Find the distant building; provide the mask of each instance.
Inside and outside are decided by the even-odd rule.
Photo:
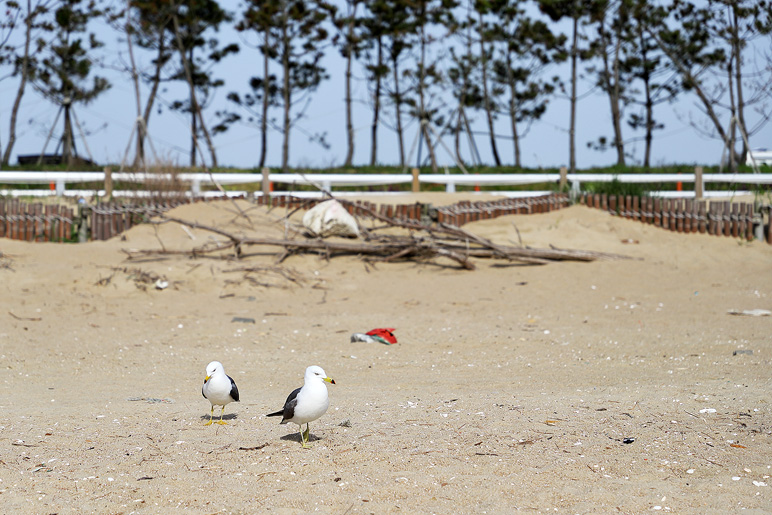
[[[63,164],[63,156],[59,154],[43,154],[42,156],[39,154],[32,154],[30,155],[18,155],[17,160],[19,165],[36,165],[40,159],[41,164],[45,164],[49,165],[54,164]],[[71,158],[74,165],[80,165],[97,166],[94,162],[89,159],[83,158],[76,155]]]
[[[747,154],[746,161],[746,165],[751,166],[753,161],[755,161],[756,165],[772,165],[772,150],[767,149],[763,148],[751,149]]]

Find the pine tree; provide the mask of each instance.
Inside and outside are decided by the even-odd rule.
[[[643,130],[645,143],[643,165],[647,170],[651,165],[651,159],[654,131],[664,129],[664,124],[658,122],[654,114],[655,106],[665,102],[672,102],[681,91],[676,80],[676,75],[656,43],[648,34],[649,30],[662,26],[666,11],[660,6],[652,6],[647,0],[629,0],[631,4],[631,14],[625,28],[625,43],[621,65],[622,73],[630,83],[625,98],[628,105],[639,106],[641,111],[633,111],[629,116],[627,124],[634,130]]]
[[[135,167],[145,162],[145,145],[151,117],[161,84],[169,79],[166,71],[175,53],[176,43],[174,35],[173,17],[176,11],[172,3],[147,0],[130,0],[126,21],[123,15],[116,17],[115,22],[125,33],[131,54],[133,54],[132,45],[136,43],[140,48],[152,53],[153,57],[149,66],[136,68],[134,63],[127,73],[132,74],[132,79],[141,81],[149,85],[150,89],[143,108],[138,94],[136,99],[141,120],[137,127],[136,151],[134,161]],[[133,64],[133,55],[130,55]]]
[[[564,46],[567,38],[563,35],[555,35],[544,22],[531,19],[518,5],[507,2],[494,3],[493,13],[500,20],[493,30],[493,36],[498,49],[493,61],[493,81],[500,86],[498,90],[502,97],[507,96],[505,113],[509,117],[513,141],[515,166],[521,167],[521,139],[526,135],[530,125],[544,114],[549,98],[553,93],[558,82],[557,76],[545,81],[541,76],[547,66],[564,61],[567,57],[567,52]],[[525,124],[525,129],[521,130],[518,124]]]
[[[344,76],[347,150],[343,165],[347,167],[352,166],[355,144],[355,133],[353,125],[352,102],[352,88],[353,64],[361,55],[365,47],[365,43],[362,32],[363,19],[359,14],[359,8],[364,4],[364,0],[345,0],[346,11],[342,14],[338,13],[337,9],[330,9],[330,16],[337,33],[333,39],[346,63]]]
[[[283,116],[281,125],[283,134],[282,155],[282,171],[289,171],[289,146],[291,130],[304,115],[312,94],[323,80],[327,79],[328,75],[321,62],[324,55],[323,46],[329,35],[324,23],[327,19],[328,7],[324,4],[299,0],[282,0],[278,6],[276,33],[276,54],[282,72],[282,76],[278,91],[282,100]],[[311,140],[326,146],[323,135],[311,135]]]
[[[384,83],[390,71],[386,55],[386,44],[389,27],[389,21],[387,2],[383,0],[375,0],[366,4],[367,9],[361,20],[362,28],[363,54],[365,61],[364,67],[372,104],[373,115],[372,116],[370,136],[371,142],[370,165],[374,166],[377,162],[378,148],[378,129],[381,122],[381,111],[384,94]]]
[[[605,0],[538,0],[539,9],[554,21],[558,21],[564,18],[572,20],[571,43],[569,52],[570,62],[570,88],[569,98],[570,104],[569,127],[569,172],[574,173],[576,169],[576,108],[578,100],[578,63],[580,59],[587,59],[593,56],[588,48],[580,45],[581,38],[580,27],[597,19],[605,7]]]
[[[425,141],[433,174],[438,172],[437,161],[433,143],[431,124],[444,125],[440,111],[442,104],[439,98],[444,79],[441,63],[442,56],[439,51],[442,42],[448,34],[442,30],[452,26],[452,10],[456,5],[455,0],[417,0],[405,4],[409,15],[410,25],[416,29],[415,38],[416,58],[413,68],[405,69],[405,76],[411,79],[412,85],[410,90],[412,94],[407,100],[410,114],[419,123],[419,151],[418,164],[421,165],[420,150],[420,142]]]
[[[231,21],[230,15],[213,0],[187,0],[183,4],[178,4],[172,0],[167,0],[173,6],[172,23],[169,29],[173,31],[175,50],[179,58],[178,68],[171,78],[188,83],[188,99],[174,101],[171,105],[172,109],[189,113],[191,117],[191,166],[196,166],[199,133],[203,135],[209,150],[213,166],[219,166],[211,135],[204,120],[203,113],[215,90],[223,85],[224,81],[213,76],[211,65],[220,61],[227,56],[239,51],[238,45],[232,42],[221,47],[218,39],[207,35],[210,31],[218,29],[221,23]],[[205,51],[209,53],[201,55]]]
[[[92,0],[65,0],[59,3],[53,14],[52,26],[53,40],[42,50],[34,81],[35,88],[48,100],[58,106],[63,113],[64,127],[61,140],[62,148],[62,160],[71,166],[73,162],[75,147],[72,120],[72,108],[79,104],[88,104],[109,88],[111,84],[103,77],[92,74],[95,52],[104,45],[97,39],[94,32],[89,32],[89,21],[102,16],[104,12],[99,2]]]
[[[29,82],[34,79],[38,64],[38,55],[45,49],[46,39],[42,36],[48,31],[54,30],[50,19],[46,17],[54,0],[38,0],[34,2],[28,0],[24,3],[8,2],[6,6],[7,10],[5,19],[0,24],[0,65],[6,64],[12,67],[11,76],[18,77],[19,82],[10,117],[8,136],[8,141],[0,163],[7,167],[16,141],[16,127],[22,99]],[[23,30],[22,44],[18,47],[9,43],[11,35],[17,30]]]
[[[277,76],[270,72],[270,63],[278,57],[277,34],[272,28],[277,24],[280,4],[271,0],[248,0],[236,26],[239,32],[256,38],[244,37],[255,41],[251,46],[262,55],[261,73],[250,78],[249,85],[250,91],[242,95],[234,91],[230,92],[227,97],[231,102],[247,113],[246,124],[257,125],[260,135],[260,154],[258,160],[258,167],[265,167],[268,145],[268,127],[274,123],[269,116],[269,108],[280,106],[279,85]],[[224,120],[215,130],[219,131],[231,124],[244,120],[240,113],[224,110],[218,113]]]

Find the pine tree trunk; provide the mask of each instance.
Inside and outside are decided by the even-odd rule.
[[[151,116],[155,100],[157,97],[157,93],[160,87],[161,78],[161,74],[163,67],[163,56],[166,50],[164,32],[165,30],[162,26],[159,31],[159,48],[157,56],[156,65],[152,82],[151,90],[148,97],[143,114],[144,131],[138,133],[139,139],[139,145],[138,149],[143,160],[145,157],[144,146],[149,124],[149,120]],[[135,158],[135,167],[138,163]]]
[[[269,61],[270,39],[270,26],[264,29],[264,47],[263,56],[264,60],[263,69],[263,90],[262,113],[260,124],[261,147],[259,161],[259,167],[262,169],[265,165],[267,154],[267,124],[269,104],[269,91],[270,87],[269,80]]]
[[[353,22],[356,11],[356,4],[351,15],[348,26],[348,36],[347,40],[348,50],[345,75],[345,93],[346,115],[347,149],[347,154],[344,162],[344,166],[348,167],[352,166],[354,151],[354,137],[355,137],[352,119],[352,108],[351,85],[352,76],[353,46],[352,40],[353,36]]]
[[[654,122],[653,115],[653,102],[651,95],[650,85],[648,81],[645,84],[645,89],[646,103],[645,107],[646,113],[646,128],[645,141],[644,168],[648,169],[650,168],[651,152],[653,137]]]
[[[519,135],[517,125],[517,117],[518,113],[517,106],[517,98],[516,85],[513,71],[511,65],[507,65],[507,76],[510,89],[509,109],[514,151],[514,164],[517,168],[521,166],[521,159]],[[511,53],[508,52],[507,57],[508,64],[512,62]]]
[[[377,68],[379,72],[376,77],[376,82],[373,103],[373,118],[371,128],[371,150],[370,165],[375,166],[377,159],[377,137],[381,100],[381,80],[380,71],[382,63],[382,41],[380,37],[378,37],[377,44],[378,53],[377,62]]]
[[[197,103],[197,110],[201,126],[202,131],[209,150],[212,161],[212,167],[218,167],[218,162],[215,148],[210,134],[207,128],[200,108]]]
[[[395,86],[395,104],[397,132],[400,162],[400,166],[404,169],[405,165],[404,138],[401,115],[401,104],[402,100],[399,86],[400,82],[399,83],[398,61],[396,57],[393,57],[393,75]]]
[[[139,72],[137,71],[136,62],[134,56],[132,38],[128,23],[126,27],[127,31],[126,39],[131,66],[132,81],[134,88],[134,92],[136,107],[137,120],[135,122],[134,128],[136,132],[135,149],[134,167],[138,168],[140,164],[145,163],[143,143],[145,136],[145,124],[141,122],[142,113],[141,98],[139,79]]]
[[[193,105],[194,97],[191,95],[190,101],[191,105],[191,155],[191,167],[195,167],[197,164],[197,119],[195,109]],[[192,90],[192,83],[191,88]]]
[[[481,157],[474,138],[468,118],[466,114],[464,109],[461,113],[463,117],[465,132],[467,133],[469,141],[470,147],[470,151],[476,164],[481,166],[482,162]]]
[[[190,73],[188,74],[189,92],[189,100],[191,116],[191,167],[195,167],[197,164],[197,138],[198,134],[197,121],[197,109],[194,85]],[[181,51],[184,60],[185,59],[184,52]],[[186,69],[189,67],[186,64]],[[188,61],[189,64],[192,61]]]
[[[200,127],[211,156],[213,168],[218,166],[218,164],[215,149],[210,135],[205,123],[201,109],[195,94],[195,89],[191,78],[191,92],[192,104],[195,110],[193,111],[194,120],[197,116],[200,123]],[[190,52],[189,64],[193,62],[193,50],[191,47]],[[196,133],[194,133],[194,138],[196,137]]]
[[[463,109],[463,101],[460,100],[457,115],[456,128],[454,138],[454,149],[457,161],[463,164],[465,163],[461,155],[460,142],[461,128],[463,121],[462,113]]]
[[[602,88],[605,92],[609,101],[614,136],[613,140],[617,154],[617,165],[623,166],[625,162],[624,152],[620,121],[621,115],[620,109],[619,86],[619,57],[620,43],[618,37],[613,40],[614,44],[614,50],[612,64],[609,63],[609,54],[608,49],[612,42],[612,39],[606,30],[605,19],[601,21],[599,29],[599,35],[603,48],[601,54],[601,59],[603,66],[603,70],[600,80]]]
[[[456,151],[458,162],[464,163],[460,153],[460,141],[462,129],[467,135],[469,142],[469,148],[471,159],[477,165],[481,164],[479,153],[465,112],[465,106],[467,99],[467,93],[470,89],[469,82],[469,78],[470,70],[462,66],[463,74],[463,92],[459,104],[458,123],[456,135]],[[472,34],[473,26],[469,24],[465,43],[466,51],[466,55],[469,62],[473,64],[473,54],[472,45],[473,39]]]
[[[289,172],[289,146],[290,126],[291,122],[290,117],[290,65],[289,61],[290,55],[289,40],[287,32],[287,14],[285,8],[285,18],[282,27],[282,56],[283,78],[283,100],[284,106],[283,129],[282,160],[282,172]]]
[[[69,96],[65,99],[64,112],[64,128],[62,140],[63,147],[62,154],[62,162],[67,164],[68,168],[73,165],[73,135],[70,111],[71,107]]]
[[[345,88],[346,122],[347,144],[347,153],[344,162],[344,166],[349,167],[352,165],[354,150],[354,133],[352,117],[351,78],[352,74],[351,70],[352,66],[352,57],[350,54],[347,59],[345,75]]]
[[[615,142],[617,153],[617,165],[621,166],[625,166],[625,162],[624,141],[622,132],[621,119],[622,115],[620,105],[621,100],[619,66],[619,56],[621,45],[618,34],[617,36],[613,64],[613,78],[612,93],[610,98],[611,102],[611,107],[615,136]]]
[[[570,107],[569,145],[569,173],[576,173],[576,157],[575,138],[576,116],[577,92],[577,70],[578,48],[578,24],[579,18],[577,16],[573,18],[573,31],[571,57],[571,84]]]
[[[517,113],[516,102],[513,97],[510,101],[510,114],[511,126],[514,150],[514,165],[519,168],[521,165],[521,156],[519,136],[518,132],[517,123]]]
[[[484,108],[486,114],[489,131],[490,142],[492,153],[496,166],[501,166],[501,161],[499,157],[496,144],[494,123],[491,103],[489,95],[487,76],[487,69],[488,65],[484,43],[484,39],[481,35],[480,42],[482,84]],[[482,34],[484,30],[482,15],[481,13],[479,17],[480,23],[480,33]]]
[[[744,100],[742,78],[742,47],[739,35],[739,30],[737,14],[737,4],[731,3],[732,15],[732,21],[733,35],[732,43],[733,49],[736,55],[735,66],[734,65],[735,73],[736,94],[737,102],[737,123],[742,134],[746,136],[742,138],[742,152],[740,156],[741,162],[744,162],[749,150],[746,143],[745,137],[748,137],[744,115]]]
[[[428,125],[430,121],[425,105],[425,91],[426,87],[425,76],[425,69],[426,37],[423,25],[421,28],[421,58],[420,67],[419,90],[419,117],[420,129],[425,139],[430,158],[432,173],[438,173],[435,151],[434,150]]]
[[[24,94],[29,74],[29,53],[32,34],[32,22],[31,1],[27,0],[27,16],[25,20],[25,34],[24,53],[22,59],[21,74],[19,86],[11,113],[9,129],[9,139],[4,153],[2,159],[2,165],[7,166],[9,163],[12,150],[15,144],[16,136],[16,126],[18,113],[21,101]]]
[[[734,47],[727,64],[728,88],[728,95],[730,103],[730,116],[729,129],[727,133],[728,139],[725,143],[729,153],[729,172],[736,172],[736,131],[737,109],[734,90],[733,77],[734,62],[737,56],[734,53]]]
[[[651,93],[651,89],[649,69],[649,61],[647,49],[647,41],[642,30],[638,30],[638,35],[639,43],[641,50],[641,61],[642,73],[641,78],[644,84],[645,108],[645,146],[643,166],[648,171],[650,167],[651,149],[652,145],[654,125],[653,112],[653,101]]]

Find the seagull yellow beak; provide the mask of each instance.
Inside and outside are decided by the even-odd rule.
[[[325,377],[323,380],[332,384],[336,384],[334,379],[333,379],[329,377]]]
[[[205,383],[212,377],[210,376],[206,376],[204,380],[204,384]]]

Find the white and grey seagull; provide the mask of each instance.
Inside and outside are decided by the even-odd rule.
[[[204,425],[211,425],[213,422],[213,411],[215,405],[222,406],[221,417],[217,424],[228,424],[223,419],[224,410],[226,405],[231,402],[239,402],[239,394],[238,389],[234,381],[230,376],[226,375],[223,365],[217,361],[211,361],[206,368],[206,375],[202,389],[202,394],[211,404],[210,420]]]
[[[299,425],[302,447],[306,449],[310,436],[310,429],[309,422],[317,420],[326,412],[329,406],[328,391],[325,382],[335,384],[334,380],[327,376],[326,372],[320,366],[309,366],[305,372],[303,387],[293,390],[287,398],[282,410],[265,415],[269,417],[282,416],[281,425],[290,422]],[[301,429],[303,423],[307,424],[305,432]]]

